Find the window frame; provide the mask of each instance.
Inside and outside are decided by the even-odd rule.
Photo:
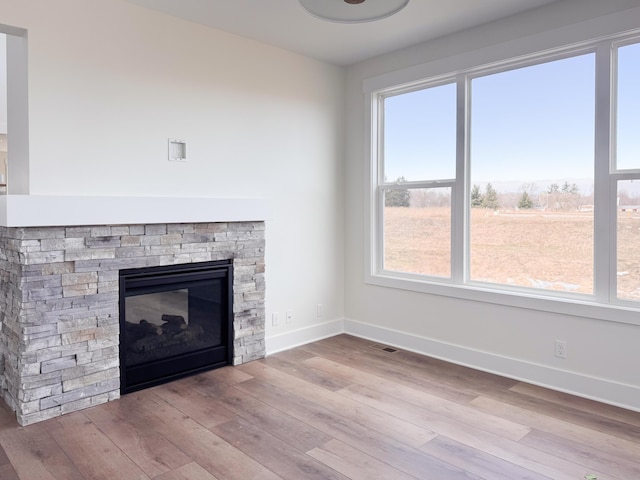
[[[640,302],[617,299],[617,184],[619,180],[640,179],[640,169],[617,170],[615,162],[617,79],[617,52],[619,47],[640,42],[640,30],[629,33],[610,36],[479,65],[471,65],[443,75],[424,76],[408,82],[393,82],[394,74],[364,82],[364,92],[369,108],[365,108],[365,120],[370,126],[365,152],[369,173],[367,177],[366,199],[369,217],[365,229],[365,284],[374,285],[471,300],[639,325]],[[593,294],[580,294],[470,281],[469,274],[470,117],[471,79],[588,53],[595,54],[594,217]],[[384,182],[384,141],[379,132],[383,132],[384,98],[449,83],[456,82],[457,95],[456,178],[402,183]],[[446,278],[384,270],[384,190],[396,188],[430,188],[451,187],[451,279]],[[408,69],[408,76],[414,76],[419,69]]]

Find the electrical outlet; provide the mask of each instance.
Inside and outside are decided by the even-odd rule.
[[[293,313],[291,310],[286,312],[286,324],[291,324],[293,321]]]
[[[322,318],[323,316],[323,305],[321,304],[317,304],[317,318]]]
[[[278,326],[279,324],[279,313],[277,312],[273,312],[272,315],[272,326]]]
[[[559,340],[555,340],[555,356],[559,358],[566,358],[567,356],[567,345],[566,341]]]

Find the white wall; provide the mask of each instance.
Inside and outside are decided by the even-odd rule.
[[[365,181],[368,160],[365,156],[365,106],[363,102],[363,82],[383,82],[393,78],[408,80],[417,71],[425,74],[448,73],[447,69],[465,62],[480,64],[639,27],[640,9],[637,1],[570,0],[558,3],[487,25],[370,60],[349,68],[347,74],[347,108],[346,203],[345,330],[365,337],[521,379],[640,410],[640,326],[595,319],[586,315],[552,313],[407,291],[365,284],[365,227],[367,216]],[[566,340],[568,344],[568,359],[554,358],[554,339]]]
[[[293,311],[293,324],[273,328],[267,321],[267,337],[316,326],[327,320],[343,319],[343,247],[342,132],[345,70],[268,46],[161,14],[117,0],[20,0],[0,0],[3,24],[27,29],[29,85],[29,193],[33,195],[77,195],[259,197],[269,204],[267,224],[267,318],[274,311]],[[188,140],[188,163],[167,162],[167,138]],[[324,319],[316,319],[316,304],[324,305]]]

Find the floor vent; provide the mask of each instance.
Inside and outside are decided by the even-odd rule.
[[[371,347],[372,348],[383,351],[389,353],[394,353],[398,351],[397,349],[390,347],[386,345],[378,344],[372,344]]]

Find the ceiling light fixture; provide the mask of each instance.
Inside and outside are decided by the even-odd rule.
[[[300,0],[301,5],[312,15],[323,20],[341,23],[360,23],[369,22],[386,18],[397,13],[405,7],[409,2],[409,0]]]

